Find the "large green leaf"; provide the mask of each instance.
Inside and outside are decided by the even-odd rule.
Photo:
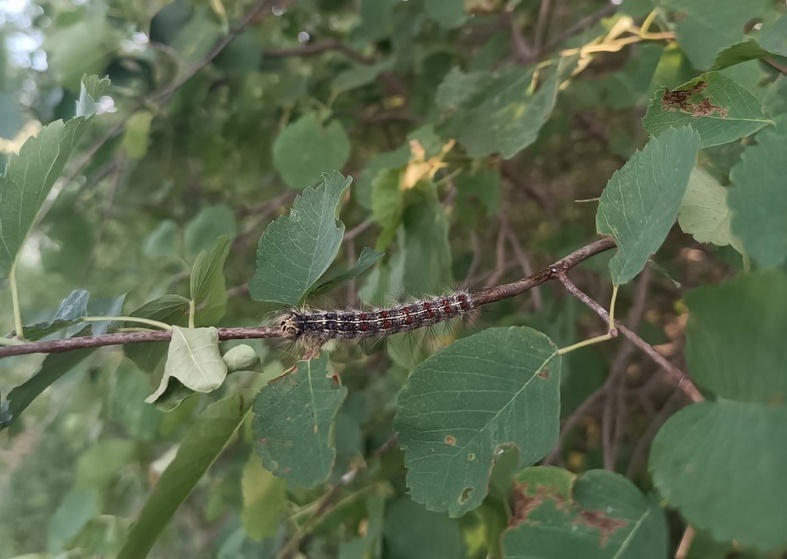
[[[714,67],[720,69],[750,60],[774,55],[787,56],[787,15],[771,22],[765,22],[762,29],[752,37],[728,47],[718,54],[715,61]]]
[[[256,451],[262,458],[264,466],[278,476],[297,485],[311,487],[328,480],[336,455],[334,444],[334,421],[341,405],[347,394],[347,388],[338,384],[338,377],[330,377],[328,370],[328,353],[322,352],[318,358],[299,362],[294,369],[271,382],[261,389],[254,404],[255,417],[253,423]]]
[[[18,155],[14,155],[9,158],[4,174],[0,179],[0,279],[7,277],[19,251],[51,189],[86,129],[88,120],[95,112],[95,99],[103,95],[109,86],[109,79],[100,80],[94,76],[83,80],[77,112],[79,116],[66,122],[56,121],[42,128],[36,136],[29,139],[23,144]]]
[[[230,238],[225,235],[220,237],[216,245],[211,252],[201,251],[195,260],[192,270],[190,282],[190,290],[191,298],[195,305],[195,322],[197,326],[215,324],[225,313],[228,298],[224,273],[224,265],[229,253]]]
[[[732,232],[741,239],[747,253],[755,263],[764,267],[775,267],[781,265],[787,257],[787,214],[787,189],[783,186],[787,172],[787,118],[780,118],[774,128],[767,129],[757,135],[757,144],[746,148],[741,156],[740,162],[733,167],[730,174],[732,185],[728,195],[728,203],[732,213]]]
[[[645,130],[656,136],[668,128],[690,125],[699,132],[703,147],[707,147],[727,143],[751,134],[773,122],[765,115],[757,98],[739,84],[719,72],[708,72],[672,90],[660,89],[650,101],[643,123]]]
[[[92,518],[100,513],[100,503],[98,490],[91,488],[74,488],[68,493],[54,512],[49,522],[47,537],[48,548],[51,553],[60,553],[67,549],[66,544],[77,535]]]
[[[787,547],[787,531],[785,527],[785,503],[787,499],[787,486],[784,482],[784,474],[787,468],[787,408],[727,401],[691,405],[671,417],[656,435],[651,451],[650,462],[654,483],[669,505],[677,508],[693,526],[710,531],[716,539],[737,541],[740,545],[765,550]]]
[[[536,140],[539,131],[551,113],[557,97],[559,80],[569,66],[573,66],[572,62],[561,62],[560,66],[544,70],[539,78],[538,87],[533,91],[534,70],[512,69],[493,79],[474,96],[462,98],[448,92],[446,84],[441,98],[443,103],[451,103],[461,98],[462,103],[442,128],[443,135],[455,138],[464,145],[469,155],[476,157],[500,153],[503,158],[510,158]]]
[[[690,292],[686,298],[690,313],[686,329],[687,359],[692,374],[698,383],[722,397],[735,400],[769,403],[787,403],[787,375],[785,371],[787,352],[784,335],[787,330],[787,306],[775,302],[787,301],[787,274],[763,271],[739,277],[723,285],[703,287]]]
[[[436,511],[448,511],[451,516],[458,516],[478,506],[487,494],[490,472],[500,450],[508,445],[518,448],[520,465],[529,465],[546,455],[558,437],[560,409],[559,392],[561,359],[554,344],[544,335],[527,327],[489,328],[478,334],[462,339],[416,366],[400,396],[395,425],[402,448],[406,451],[407,481],[413,499]]]
[[[223,205],[205,206],[187,225],[184,232],[185,255],[189,259],[194,259],[202,250],[209,251],[216,245],[218,239],[223,236],[227,236],[231,242],[237,236],[237,221],[233,210],[229,206]]]
[[[346,131],[340,122],[335,120],[326,126],[322,125],[314,114],[309,114],[288,125],[279,135],[274,145],[274,165],[288,185],[295,188],[303,188],[314,184],[319,180],[322,173],[332,169],[341,169],[348,160],[350,153],[350,143]]]
[[[732,245],[741,253],[743,249],[740,241],[731,234],[730,227],[731,216],[727,203],[727,189],[721,186],[717,180],[700,167],[695,167],[691,173],[685,194],[678,213],[678,223],[684,232],[693,236],[696,241],[704,243],[712,243],[718,246]]]
[[[695,68],[706,69],[712,65],[718,52],[744,38],[744,24],[749,21],[763,14],[768,3],[767,0],[748,0],[744,2],[720,2],[716,0],[661,0],[661,4],[680,13],[680,17],[675,26],[678,42]]]
[[[171,378],[176,378],[186,387],[194,391],[205,393],[213,391],[221,385],[227,373],[227,366],[221,356],[218,345],[218,332],[215,327],[203,328],[181,328],[173,325],[172,338],[169,346],[165,370],[159,388],[147,398],[146,402],[151,403],[156,401],[166,392]]]
[[[12,389],[4,402],[0,403],[0,430],[5,429],[18,420],[19,416],[30,404],[36,398],[47,388],[67,373],[92,353],[96,348],[89,348],[57,354],[48,355],[34,375],[21,385]],[[80,334],[86,334],[88,330],[84,329]]]
[[[124,546],[119,555],[119,559],[137,559],[146,557],[161,532],[167,525],[177,509],[186,498],[223,450],[245,419],[252,403],[253,393],[246,391],[233,394],[210,405],[194,421],[179,448],[177,454],[159,479],[131,531]]]
[[[289,216],[282,216],[268,226],[260,240],[257,253],[257,269],[249,284],[250,295],[256,300],[278,302],[290,305],[297,305],[334,260],[340,246],[344,231],[344,224],[337,220],[339,206],[344,192],[352,181],[337,172],[323,175],[323,183],[315,188],[309,188],[296,198]]]
[[[603,191],[596,215],[596,226],[599,233],[609,235],[617,240],[618,251],[609,264],[613,282],[619,285],[628,282],[643,269],[649,257],[661,246],[676,218],[692,170],[695,164],[700,142],[698,133],[687,126],[676,129],[668,129],[659,136],[651,139],[642,150],[634,154],[628,162],[614,174]]]
[[[668,550],[668,533],[664,516],[657,504],[645,498],[631,482],[619,474],[602,470],[591,470],[579,476],[564,470],[540,467],[526,469],[518,475],[514,498],[515,508],[510,528],[503,535],[504,558],[509,559],[560,559],[572,557],[587,559],[666,559]]]
[[[173,325],[178,325],[182,326],[187,324],[190,305],[190,300],[180,295],[168,294],[151,301],[132,312],[130,316],[150,319]],[[124,352],[142,371],[152,372],[166,354],[168,349],[167,344],[156,342],[140,343],[125,345]],[[125,326],[129,327],[139,325],[132,323],[126,323]]]

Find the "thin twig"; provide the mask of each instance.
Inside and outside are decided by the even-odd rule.
[[[692,525],[687,525],[682,538],[680,542],[679,546],[676,552],[675,559],[686,559],[690,550],[695,535],[695,531]]]
[[[481,306],[515,296],[556,277],[559,270],[568,270],[594,255],[614,247],[616,242],[611,238],[603,238],[579,249],[548,267],[527,277],[512,283],[493,287],[471,295],[476,306]],[[84,348],[147,342],[165,342],[171,339],[171,332],[150,331],[150,332],[117,333],[94,336],[88,336],[41,342],[26,343],[0,348],[0,358],[9,356],[39,353],[60,353]],[[267,327],[255,328],[218,328],[218,336],[220,340],[239,339],[275,338],[283,337],[283,333],[277,328]]]
[[[337,52],[344,55],[348,58],[363,65],[371,65],[376,62],[376,58],[366,56],[354,50],[342,42],[335,39],[330,39],[324,41],[309,43],[293,47],[265,50],[263,54],[264,58],[274,58],[305,57],[316,56],[328,52]]]
[[[511,247],[523,273],[528,276],[533,273],[533,268],[529,257],[522,247],[512,228],[509,226],[506,227],[506,234]],[[540,289],[537,287],[532,290],[531,297],[535,310],[539,310],[543,308],[543,300]],[[505,220],[508,225],[506,214],[501,212],[501,220]]]
[[[618,321],[614,321],[616,329],[632,342],[654,361],[662,367],[677,384],[680,389],[694,402],[704,401],[703,397],[689,377],[682,371],[672,364],[635,333]],[[565,270],[556,271],[555,275],[568,291],[590,308],[605,321],[609,321],[609,313],[598,303],[580,290],[567,276]]]

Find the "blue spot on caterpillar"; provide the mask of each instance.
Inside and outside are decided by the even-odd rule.
[[[279,317],[276,322],[281,330],[282,337],[294,340],[303,340],[323,343],[332,339],[357,339],[388,336],[397,333],[413,331],[471,313],[476,307],[471,294],[466,291],[458,291],[448,295],[423,299],[385,308],[364,310],[329,310],[309,312],[301,311],[291,311]]]

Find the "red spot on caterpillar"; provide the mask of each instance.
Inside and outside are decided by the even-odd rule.
[[[446,298],[445,298],[441,300],[441,304],[446,315],[449,316],[453,313],[453,308],[452,308],[450,299]]]
[[[430,319],[434,318],[434,312],[433,312],[431,303],[427,302],[423,302],[423,306],[426,316]]]

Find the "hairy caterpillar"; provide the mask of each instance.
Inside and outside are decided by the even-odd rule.
[[[309,312],[301,311],[291,311],[279,317],[277,323],[284,338],[322,343],[332,339],[357,339],[388,336],[397,333],[413,331],[471,313],[476,307],[470,292],[460,290],[445,296],[427,298],[385,308],[362,310],[339,309]]]

